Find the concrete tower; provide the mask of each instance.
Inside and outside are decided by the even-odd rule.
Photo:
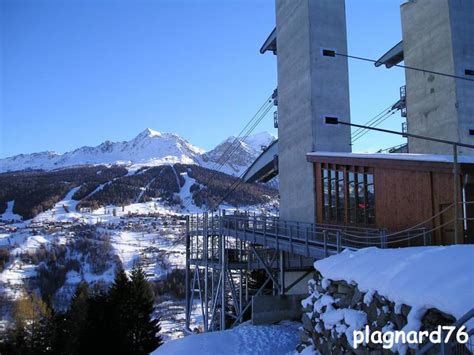
[[[324,121],[326,116],[337,117],[345,121],[350,121],[348,70],[347,58],[340,56],[323,56],[323,49],[328,49],[347,54],[347,42],[344,0],[276,0],[276,29],[278,84],[278,121],[279,153],[280,205],[280,215],[282,219],[306,222],[315,222],[314,175],[312,165],[306,161],[306,153],[313,151],[330,151],[347,152],[351,151],[350,140],[350,128],[346,126],[326,125]]]
[[[411,0],[401,6],[404,60],[406,66],[414,67],[474,79],[474,1],[466,0]],[[406,70],[406,86],[407,128],[410,133],[474,144],[474,82],[462,80],[410,70]],[[448,145],[414,139],[408,139],[409,153],[425,153],[452,154],[452,148]],[[474,151],[466,148],[460,148],[460,153],[473,155]]]

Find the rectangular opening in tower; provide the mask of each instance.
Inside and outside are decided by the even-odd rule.
[[[324,49],[323,47],[322,52],[323,56],[330,57],[335,57],[336,55],[336,51],[331,49]]]

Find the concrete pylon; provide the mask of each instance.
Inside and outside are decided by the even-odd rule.
[[[401,15],[403,35],[404,64],[408,66],[468,78],[474,80],[474,1],[450,0],[419,0],[405,2],[401,7]],[[474,144],[474,82],[406,69],[405,74],[406,80],[407,126],[409,133],[470,144]],[[452,149],[450,145],[411,138],[408,138],[409,153],[421,153],[452,154]],[[460,153],[474,155],[474,149],[460,148]]]
[[[280,200],[280,215],[282,219],[314,223],[316,213],[315,209],[314,176],[312,164],[306,162],[306,153],[313,151],[330,151],[347,152],[351,151],[350,140],[350,128],[346,126],[325,125],[325,116],[337,117],[341,120],[350,121],[349,87],[347,58],[340,56],[323,56],[323,49],[329,49],[341,53],[347,53],[347,42],[345,8],[345,0],[276,0],[276,23],[278,86],[278,116]]]

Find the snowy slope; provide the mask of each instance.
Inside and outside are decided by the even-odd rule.
[[[266,147],[272,143],[276,138],[267,132],[263,132],[247,137],[245,140],[241,141],[232,136],[228,138],[213,149],[202,156],[203,161],[202,166],[212,169],[216,169],[224,162],[225,162],[224,166],[218,170],[236,176],[240,176],[255,160],[261,153],[263,147]]]
[[[2,214],[0,214],[0,220],[20,220],[23,218],[19,215],[14,213],[13,214],[14,200],[7,202],[7,207],[6,211]]]
[[[178,163],[191,164],[197,164],[210,168],[216,168],[220,158],[224,152],[234,151],[230,160],[220,170],[228,174],[239,175],[248,167],[261,152],[261,146],[270,144],[275,138],[268,133],[264,132],[250,136],[243,142],[235,142],[235,152],[233,148],[234,136],[229,138],[207,153],[203,150],[191,144],[180,136],[170,133],[161,133],[148,128],[142,132],[130,141],[116,142],[107,141],[95,147],[82,147],[70,152],[60,154],[53,152],[45,152],[29,154],[22,154],[8,158],[0,159],[0,173],[4,172],[31,169],[50,170],[82,165],[105,164],[116,164],[128,166],[132,171],[144,166],[153,166]]]

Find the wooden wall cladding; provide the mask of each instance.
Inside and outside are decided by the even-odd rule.
[[[409,228],[432,216],[432,201],[430,172],[425,172],[376,168],[374,172],[376,209],[376,214],[377,226],[381,228],[387,228],[391,230],[400,230]]]

